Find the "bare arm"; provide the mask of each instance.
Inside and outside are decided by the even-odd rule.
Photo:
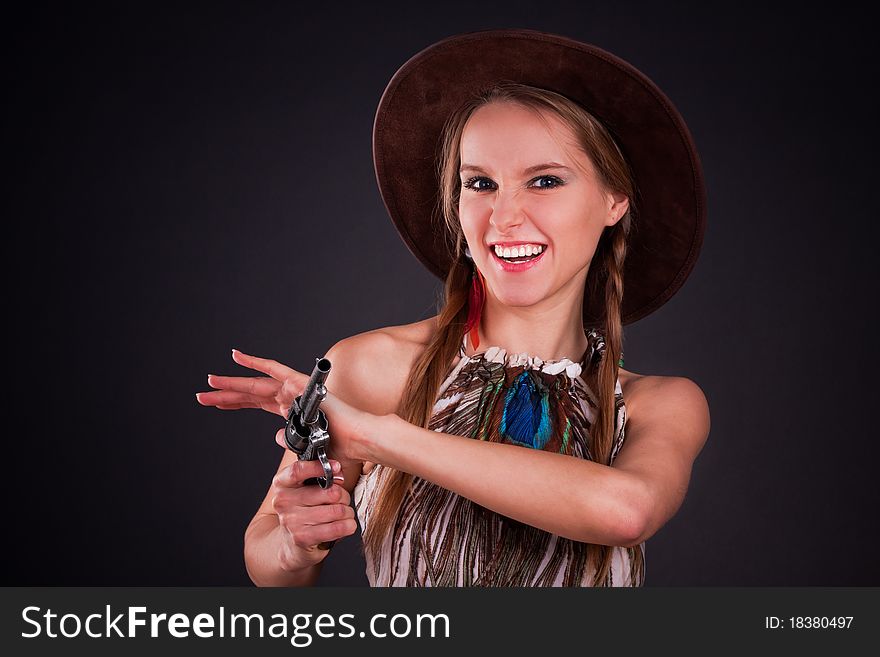
[[[693,464],[707,441],[711,423],[708,403],[701,389],[692,380],[682,377],[651,376],[642,378],[631,386],[632,395],[637,395],[636,410],[627,423],[627,433],[624,445],[613,463],[616,469],[635,478],[642,489],[640,517],[642,528],[634,544],[640,543],[651,537],[673,517],[683,503],[689,484]]]
[[[681,504],[693,463],[708,435],[708,408],[700,389],[686,378],[650,377],[641,396],[640,416],[612,467],[560,454],[461,437],[417,427],[392,414],[374,418],[368,426],[359,446],[364,458],[416,475],[457,493],[493,511],[538,528],[577,541],[613,546],[635,546],[651,535],[671,517]]]
[[[377,462],[413,474],[459,494],[489,509],[524,523],[573,540],[606,545],[626,545],[642,531],[639,516],[641,487],[632,475],[584,459],[506,444],[481,441],[419,428],[391,414],[375,418],[367,428],[360,447],[366,460]]]
[[[302,569],[290,570],[282,559],[284,547],[285,528],[281,526],[278,515],[273,509],[274,485],[269,491],[245,532],[244,543],[244,558],[247,572],[256,586],[312,586],[317,580],[323,565],[322,561]],[[286,449],[273,482],[288,468],[297,461],[295,454]]]

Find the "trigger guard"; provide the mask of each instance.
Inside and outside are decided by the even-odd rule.
[[[328,458],[324,450],[320,448],[317,452],[317,458],[321,464],[324,470],[325,476],[317,478],[318,482],[322,489],[327,489],[331,487],[333,483],[333,476],[332,467]]]

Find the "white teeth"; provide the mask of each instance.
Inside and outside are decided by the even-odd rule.
[[[528,244],[511,247],[502,247],[498,245],[494,247],[496,255],[503,258],[522,257],[535,255],[539,255],[543,250],[543,246]]]

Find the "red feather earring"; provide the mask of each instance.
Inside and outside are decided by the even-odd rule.
[[[468,317],[465,329],[465,333],[469,333],[472,346],[476,350],[479,346],[480,342],[478,332],[482,310],[485,300],[485,282],[482,275],[474,265],[472,279],[472,283],[469,295],[468,304]]]

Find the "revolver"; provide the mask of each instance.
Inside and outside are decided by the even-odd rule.
[[[326,490],[333,485],[333,472],[326,452],[329,443],[328,422],[325,414],[319,407],[327,393],[325,383],[331,368],[331,362],[325,358],[316,358],[316,363],[309,380],[301,395],[295,399],[288,413],[285,429],[285,441],[289,449],[298,455],[299,460],[319,460],[323,468],[324,476],[310,478],[304,481],[304,485],[319,485]]]

